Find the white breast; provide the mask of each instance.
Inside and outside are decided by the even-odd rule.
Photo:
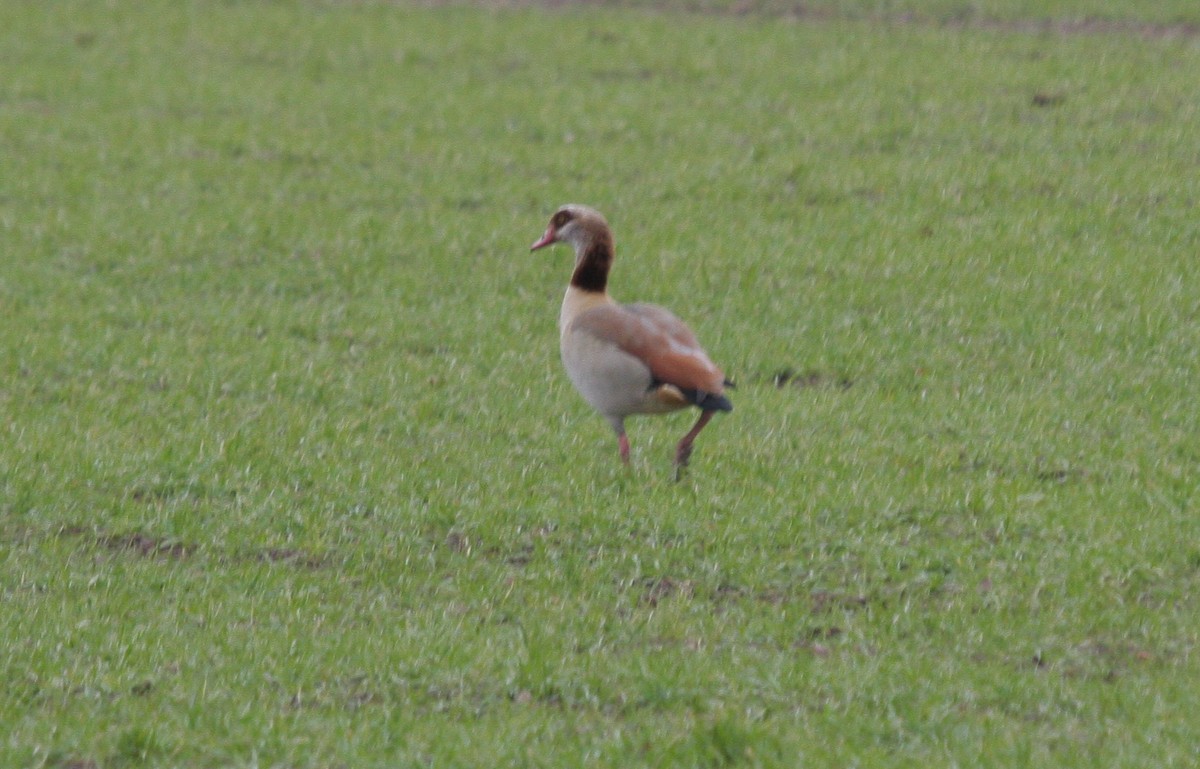
[[[577,326],[573,321],[588,310],[605,305],[615,304],[608,295],[584,292],[570,286],[566,293],[560,315],[560,351],[564,366],[572,383],[590,405],[612,421],[633,414],[665,413],[687,405],[678,399],[664,399],[651,388],[653,376],[648,365],[637,357],[624,351],[614,342]]]
[[[563,363],[571,381],[587,402],[605,416],[622,416],[643,411],[652,380],[651,372],[644,363],[607,342],[596,338],[585,332],[568,330],[562,337],[561,352]]]

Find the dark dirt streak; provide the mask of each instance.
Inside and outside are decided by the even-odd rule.
[[[127,550],[132,551],[144,557],[159,556],[176,560],[180,560],[187,557],[195,552],[196,546],[166,539],[158,539],[136,532],[128,534],[107,534],[101,535],[96,538],[97,543],[107,549],[117,551]]]
[[[768,380],[779,390],[787,386],[801,388],[812,388],[830,386],[842,390],[848,390],[855,382],[847,376],[814,370],[807,370],[798,372],[790,368],[784,368],[774,373]]]
[[[965,13],[942,18],[910,11],[875,13],[858,13],[785,0],[740,0],[733,2],[706,2],[702,0],[665,0],[659,4],[634,0],[480,0],[460,2],[456,0],[422,0],[417,4],[427,7],[476,7],[494,9],[594,7],[635,9],[656,12],[748,18],[786,19],[809,23],[848,21],[891,27],[919,27],[991,31],[1033,35],[1051,34],[1065,37],[1088,36],[1133,36],[1145,39],[1188,39],[1200,37],[1200,23],[1188,21],[1161,22],[1093,17],[1071,18],[1002,18],[973,13]]]
[[[1200,36],[1200,24],[1189,22],[1177,22],[1169,23],[1147,22],[1134,19],[1110,19],[1094,18],[1072,19],[1028,19],[1014,20],[990,19],[984,18],[945,22],[939,25],[949,28],[961,28],[991,30],[1029,34],[1054,34],[1065,37],[1078,36],[1135,36],[1144,39],[1190,39]]]
[[[854,612],[864,610],[879,599],[864,594],[817,590],[807,592],[798,588],[776,587],[754,590],[730,583],[722,583],[710,591],[699,586],[695,580],[664,577],[642,577],[628,586],[639,589],[638,604],[653,607],[669,599],[690,601],[694,600],[707,601],[718,605],[739,602],[752,602],[777,606],[786,604],[799,603],[807,605],[810,614],[819,615],[835,612]],[[842,632],[835,628],[831,635]]]
[[[267,563],[276,563],[281,562],[288,563],[309,569],[316,570],[328,565],[328,559],[289,548],[269,548],[260,550],[252,551],[248,555],[244,554],[240,560],[255,560]]]
[[[80,526],[65,526],[58,531],[58,536],[92,541],[102,549],[114,552],[127,552],[141,557],[180,561],[190,558],[203,551],[213,552],[213,548],[205,548],[196,543],[183,542],[175,539],[154,536],[141,532],[116,533]],[[246,550],[236,550],[225,553],[215,553],[218,560],[234,563],[284,563],[314,570],[326,567],[329,563],[329,558],[290,548],[257,548]]]

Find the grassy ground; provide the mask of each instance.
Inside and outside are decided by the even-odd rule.
[[[763,5],[708,7],[759,13],[269,3],[0,3],[0,708],[0,765],[82,769],[137,766],[1191,766],[1200,737],[1200,473],[1200,350],[1198,14],[1189,3],[976,4],[819,3],[797,20]],[[690,417],[631,422],[635,467],[622,470],[609,429],[571,390],[557,362],[555,315],[570,256],[526,250],[556,206],[566,200],[598,205],[618,230],[617,295],[675,307],[739,384],[734,410],[702,434],[688,480],[670,483],[670,451]]]

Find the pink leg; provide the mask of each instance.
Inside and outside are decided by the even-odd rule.
[[[675,481],[681,480],[683,469],[687,467],[693,448],[693,442],[700,432],[711,419],[715,411],[702,411],[702,413],[694,426],[680,441],[677,447],[675,459]]]
[[[630,462],[630,444],[626,434],[622,431],[618,436],[619,448],[621,460],[627,466]]]

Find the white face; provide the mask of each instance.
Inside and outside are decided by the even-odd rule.
[[[543,237],[532,246],[534,250],[556,243],[566,243],[578,249],[591,242],[597,233],[607,229],[607,223],[599,212],[587,206],[576,204],[569,204],[561,207],[552,217]]]
[[[557,241],[567,243],[578,247],[580,238],[585,234],[578,218],[573,218],[556,229],[555,237]]]
[[[556,236],[557,240],[577,246],[590,240],[597,231],[607,228],[607,223],[599,212],[587,206],[576,204],[569,204],[562,207],[556,215],[557,219],[563,212],[569,215],[570,219],[558,227]]]

